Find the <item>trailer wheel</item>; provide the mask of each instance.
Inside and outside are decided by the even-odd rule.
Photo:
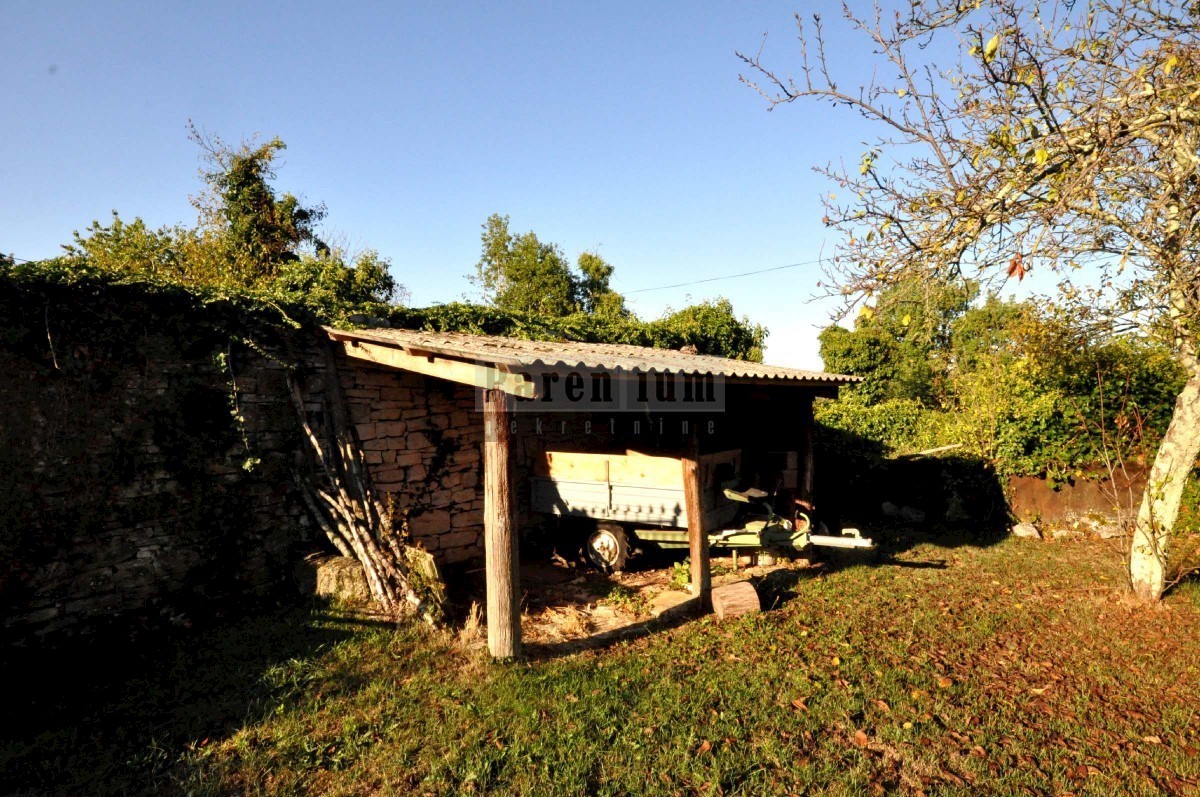
[[[618,572],[624,569],[629,555],[629,544],[628,535],[620,525],[612,523],[599,523],[589,535],[585,544],[585,555],[590,563],[604,572]]]

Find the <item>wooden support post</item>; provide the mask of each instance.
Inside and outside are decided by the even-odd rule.
[[[702,609],[707,610],[711,608],[711,573],[709,557],[709,543],[700,500],[701,486],[699,480],[698,445],[693,444],[682,459],[683,478],[689,541],[692,591]]]
[[[500,389],[484,390],[484,524],[488,642],[491,655],[499,660],[520,656],[521,642],[517,540],[512,489],[512,461],[510,449],[510,418],[506,394]]]
[[[806,511],[811,512],[814,508],[814,482],[813,478],[814,468],[814,440],[813,433],[815,424],[813,410],[813,398],[810,394],[801,400],[800,415],[800,424],[797,484],[797,500],[802,503]]]

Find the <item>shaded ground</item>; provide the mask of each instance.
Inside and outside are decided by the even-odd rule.
[[[765,603],[775,609],[722,624],[708,616],[583,652],[542,656],[513,665],[489,665],[478,653],[478,630],[457,634],[356,623],[326,611],[282,613],[180,641],[146,664],[135,681],[107,689],[91,703],[61,704],[9,731],[0,746],[0,793],[71,794],[188,792],[201,794],[562,793],[749,794],[822,793],[1195,794],[1200,771],[1200,589],[1193,583],[1175,591],[1162,607],[1144,608],[1125,598],[1118,550],[1105,542],[1046,543],[1011,540],[985,548],[943,547],[912,540],[890,563],[780,572],[764,582]]]

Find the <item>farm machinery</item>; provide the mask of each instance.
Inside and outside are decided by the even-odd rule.
[[[545,452],[535,466],[532,482],[532,510],[574,521],[586,529],[585,555],[593,565],[608,571],[622,570],[632,551],[640,544],[669,548],[688,548],[688,521],[681,463],[677,458],[628,451],[623,454]],[[741,473],[742,452],[735,450],[699,456],[697,464],[700,510],[711,548],[746,549],[799,553],[811,546],[850,549],[873,548],[873,542],[849,528],[834,536],[798,500],[790,499],[783,515],[776,504],[784,497],[778,484],[772,492],[745,485]]]

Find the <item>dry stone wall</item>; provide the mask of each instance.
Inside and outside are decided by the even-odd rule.
[[[390,503],[395,519],[404,518],[415,542],[434,554],[441,563],[452,565],[483,556],[482,414],[477,411],[474,388],[416,374],[378,367],[342,357],[338,365],[352,423],[355,428],[376,489]]]
[[[301,440],[286,380],[289,367],[312,372],[319,361],[312,330],[246,345],[248,331],[238,313],[169,297],[149,297],[127,285],[93,293],[59,285],[31,298],[11,290],[0,294],[7,334],[0,339],[0,404],[0,631],[6,644],[31,645],[67,632],[97,633],[109,626],[122,629],[189,623],[278,594],[295,594],[291,563],[319,544],[293,487],[293,472],[303,465]],[[306,380],[306,401],[319,408],[323,381],[318,372]]]

